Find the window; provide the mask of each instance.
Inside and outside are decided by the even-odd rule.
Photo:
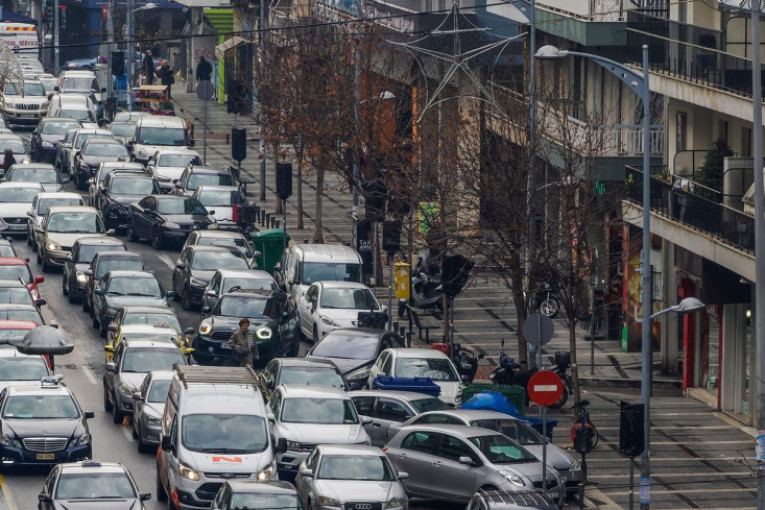
[[[383,373],[387,375],[391,373],[392,364],[393,360],[393,357],[389,355],[386,359],[381,368],[382,372]]]
[[[426,415],[419,418],[414,422],[417,424],[451,424],[464,425],[461,421],[453,417],[447,415],[439,414],[433,414],[431,415]]]
[[[449,435],[442,435],[441,447],[439,452],[439,456],[445,459],[458,462],[460,457],[467,457],[474,458],[474,454],[471,448],[460,439]]]
[[[372,414],[372,410],[375,398],[373,397],[352,397],[352,401],[356,407],[357,411],[360,415],[371,416]]]
[[[403,405],[388,398],[379,398],[376,406],[375,407],[375,416],[380,419],[398,422],[402,422],[409,418],[409,414]]]
[[[410,433],[402,442],[402,448],[432,455],[436,455],[438,447],[438,435],[437,433],[421,431]]]

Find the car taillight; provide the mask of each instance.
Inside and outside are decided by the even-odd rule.
[[[383,446],[382,449],[383,452],[387,452],[388,449],[387,446]]]
[[[238,223],[238,206],[235,204],[233,204],[232,207],[232,218],[233,222]]]

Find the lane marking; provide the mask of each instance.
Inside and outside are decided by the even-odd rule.
[[[160,261],[161,261],[171,269],[175,269],[175,263],[170,257],[165,254],[161,252],[155,252],[155,254]]]
[[[133,437],[132,436],[132,425],[128,426],[122,425],[120,425],[120,428],[123,433],[129,442],[130,441],[134,441]]]
[[[89,382],[93,385],[99,385],[99,382],[96,377],[94,373],[89,367],[85,366],[82,370]]]
[[[4,476],[0,474],[0,499],[4,500],[6,504],[6,508],[10,510],[18,510],[18,508],[8,485],[6,481]]]

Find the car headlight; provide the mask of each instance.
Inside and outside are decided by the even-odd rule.
[[[55,148],[55,145],[51,142],[46,141],[42,141],[41,146],[44,148]]]
[[[88,433],[86,433],[81,436],[77,438],[72,441],[72,446],[79,446],[86,445],[91,443],[91,435]]]
[[[124,395],[133,395],[131,394],[135,392],[135,389],[129,386],[122,382],[121,381],[118,385],[118,390]]]
[[[215,221],[207,226],[207,229],[211,230],[215,230],[219,229],[219,226]]]
[[[210,323],[202,322],[199,327],[199,333],[202,335],[208,335],[212,330],[213,329],[211,324]]]
[[[272,332],[270,328],[259,328],[256,332],[256,334],[257,338],[263,340],[267,340],[271,338],[272,336]]]
[[[61,249],[60,245],[54,242],[49,242],[46,247],[47,247],[48,250],[59,250]]]
[[[365,380],[368,378],[370,371],[367,367],[366,369],[358,370],[346,375],[345,378],[346,380],[351,381]]]
[[[288,440],[287,443],[287,449],[289,450],[296,451],[300,451],[302,448],[300,443],[295,441],[292,441]]]
[[[323,314],[320,314],[320,318],[323,323],[332,326],[337,324],[328,316]]]
[[[184,464],[179,462],[178,467],[178,472],[182,477],[192,481],[198,481],[200,478],[199,474],[193,469],[189,467]]]
[[[169,229],[180,229],[180,225],[176,223],[167,221],[164,221],[161,226],[164,228]]]
[[[88,278],[86,274],[85,273],[80,271],[76,271],[76,278],[78,283],[82,283],[82,284],[86,283]]]
[[[144,414],[146,424],[151,425],[159,425],[161,422],[161,418],[159,417],[154,416],[146,414]]]
[[[500,470],[499,473],[502,476],[509,482],[514,485],[521,487],[524,487],[525,485],[522,479],[516,474],[508,471]]]
[[[274,464],[265,469],[257,473],[256,477],[259,482],[270,480],[273,476],[276,470]]]
[[[316,501],[318,505],[323,506],[334,506],[338,507],[341,506],[341,502],[339,500],[332,498],[323,496],[319,496]]]
[[[408,504],[408,500],[406,499],[393,499],[389,501],[388,501],[386,505],[387,510],[388,509],[397,508],[406,508]]]
[[[14,439],[9,436],[5,434],[1,434],[3,435],[0,435],[0,445],[5,446],[11,446],[19,448],[22,446],[18,440]]]

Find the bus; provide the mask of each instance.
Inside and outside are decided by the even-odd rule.
[[[0,40],[10,49],[16,53],[31,54],[37,57],[40,44],[38,37],[37,27],[35,25],[22,23],[0,22]]]

